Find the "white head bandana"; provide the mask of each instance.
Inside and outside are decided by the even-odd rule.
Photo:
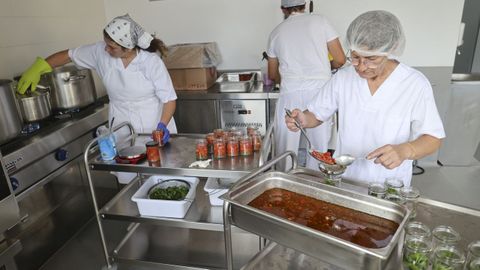
[[[104,29],[109,36],[117,43],[123,47],[130,49],[136,48],[134,47],[137,46],[143,49],[147,49],[154,38],[148,33],[127,14],[122,16],[119,16],[110,21]]]

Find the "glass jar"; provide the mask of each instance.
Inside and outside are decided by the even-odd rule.
[[[440,245],[434,249],[433,264],[432,270],[462,270],[465,262],[465,257],[463,252],[455,246],[445,245]]]
[[[408,237],[405,242],[403,252],[403,261],[404,269],[415,270],[424,270],[428,269],[431,249],[431,240],[421,237]]]
[[[247,129],[247,134],[248,136],[252,136],[256,131],[259,131],[259,128],[255,126],[248,126]]]
[[[152,133],[152,137],[155,142],[158,142],[160,148],[161,147],[163,146],[163,138],[164,134],[163,130],[153,130]]]
[[[150,141],[146,143],[146,153],[148,162],[150,166],[152,166],[159,167],[161,162],[160,159],[159,147],[159,143],[155,141]]]
[[[394,193],[388,193],[388,189],[387,188],[387,193],[385,197],[386,200],[399,204],[403,205],[405,202],[404,198],[399,195],[400,194]]]
[[[475,259],[471,261],[466,264],[466,270],[480,270],[480,258],[476,258],[478,259]]]
[[[329,185],[339,187],[341,185],[341,181],[342,179],[341,174],[336,175],[334,174],[326,174],[324,178],[324,183]]]
[[[386,192],[387,189],[383,183],[374,182],[370,182],[368,185],[368,195],[373,196],[379,198],[385,198]]]
[[[400,194],[400,189],[404,187],[403,181],[401,179],[395,178],[387,178],[384,183],[386,188],[387,188],[387,193],[390,194]]]
[[[239,146],[239,154],[243,156],[248,156],[253,154],[253,147],[251,139],[247,134],[240,139]]]
[[[196,141],[196,152],[195,150],[196,156],[196,160],[204,160],[208,159],[208,150],[207,143],[206,139],[199,139],[197,140]]]
[[[239,155],[239,143],[237,138],[236,137],[232,137],[228,139],[226,153],[228,157],[235,157]]]
[[[433,229],[432,233],[433,239],[433,247],[435,248],[441,245],[442,245],[449,246],[447,245],[453,246],[457,244],[460,240],[461,239],[460,234],[451,227],[449,226],[444,225],[440,225]]]
[[[262,146],[262,139],[261,135],[259,131],[254,131],[251,137],[253,145],[253,150],[256,151],[260,151]]]
[[[217,138],[224,137],[224,133],[225,134],[223,129],[214,129],[214,131],[213,132],[215,137]]]
[[[215,137],[214,133],[208,133],[206,136],[208,152],[209,154],[213,154],[214,150],[214,145]]]
[[[214,158],[218,159],[225,158],[226,156],[226,145],[224,140],[223,137],[218,137],[220,138],[216,138],[214,144]]]
[[[468,245],[466,263],[466,269],[471,270],[475,269],[476,270],[480,270],[480,240],[471,243]],[[474,261],[478,261],[475,264]]]
[[[410,218],[412,219],[416,217],[416,211],[418,199],[420,196],[420,192],[417,188],[413,187],[409,186],[411,187],[403,187],[400,191],[400,196],[403,198],[405,202],[405,206],[411,211]]]
[[[423,223],[418,221],[413,221],[406,224],[405,229],[406,234],[405,237],[406,239],[410,237],[419,237],[432,240],[431,239],[431,231],[429,227]]]

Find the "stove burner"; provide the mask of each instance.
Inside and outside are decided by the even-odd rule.
[[[40,123],[36,122],[32,123],[29,123],[23,126],[21,133],[24,134],[29,134],[33,133],[38,130],[39,130],[41,126]]]
[[[55,111],[54,116],[54,118],[59,119],[64,119],[73,117],[73,115],[78,113],[80,112],[80,108],[71,108],[73,109],[69,109],[63,110]]]

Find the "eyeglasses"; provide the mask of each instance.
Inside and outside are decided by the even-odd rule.
[[[357,66],[361,63],[367,67],[367,68],[374,69],[379,67],[387,58],[388,57],[380,56],[375,56],[363,57],[356,55],[352,56],[351,51],[350,49],[347,53],[347,58],[346,56],[347,61],[351,63],[353,66]]]

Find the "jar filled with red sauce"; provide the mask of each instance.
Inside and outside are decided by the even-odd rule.
[[[208,159],[208,152],[207,141],[204,139],[198,139],[196,142],[196,159],[199,160],[204,160]]]
[[[214,145],[215,137],[214,133],[208,133],[206,136],[207,145],[208,151],[209,154],[213,154],[214,150]]]
[[[152,133],[152,137],[155,142],[158,142],[158,146],[161,147],[163,146],[163,138],[164,134],[163,130],[153,130]]]
[[[259,128],[255,126],[248,126],[247,129],[247,134],[248,136],[252,136],[256,131],[259,131]]]
[[[226,153],[228,157],[235,157],[239,155],[239,143],[237,138],[235,137],[230,137],[227,143],[227,146]]]
[[[219,137],[221,138],[216,138],[214,144],[214,158],[218,159],[227,157],[226,156],[226,145],[224,140],[223,137]]]
[[[240,155],[244,156],[248,156],[253,154],[253,147],[251,138],[247,135],[242,137],[241,138],[239,144]]]
[[[224,131],[223,129],[214,129],[213,134],[214,132],[214,135],[216,138],[223,137],[225,132]]]
[[[148,162],[150,166],[156,166],[156,167],[160,166],[161,160],[160,162],[159,143],[155,141],[150,141],[146,143],[146,153]]]
[[[253,150],[256,151],[260,151],[262,146],[262,138],[259,131],[255,131],[251,137],[253,146]]]

